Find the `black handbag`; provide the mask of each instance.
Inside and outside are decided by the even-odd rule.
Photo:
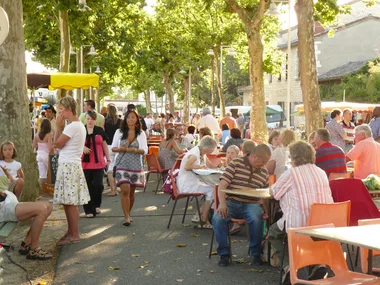
[[[115,178],[116,174],[116,170],[117,164],[115,161],[115,164],[113,168],[112,176]],[[123,157],[124,156],[126,152],[124,152],[120,159],[117,161],[120,162]]]

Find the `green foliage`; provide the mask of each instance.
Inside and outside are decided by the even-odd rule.
[[[314,20],[319,22],[320,23],[325,27],[332,26],[336,24],[336,21],[337,15],[342,14],[349,14],[351,11],[351,7],[347,5],[339,5],[337,4],[337,0],[322,0],[320,1],[316,1],[314,4]]]
[[[345,91],[346,97],[345,95],[346,101],[361,102],[372,103],[376,103],[380,101],[380,59],[375,59],[377,60],[370,61],[362,68],[358,71],[352,74],[347,76],[339,83],[332,83],[320,85],[321,100],[331,101],[332,100],[339,101],[343,101],[343,94]]]

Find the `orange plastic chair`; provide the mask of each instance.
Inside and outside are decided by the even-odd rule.
[[[219,185],[214,185],[214,210],[215,214],[219,205],[218,190]],[[232,257],[231,242],[231,238],[229,226],[228,227],[228,236],[229,250],[229,254],[230,262],[232,262]],[[235,223],[246,223],[246,220],[244,219],[239,219],[231,218],[228,224]],[[214,237],[214,232],[213,230],[212,234],[209,252],[209,258],[211,258],[213,245]]]
[[[146,156],[148,168],[148,171],[146,183],[144,190],[145,193],[146,187],[149,181],[150,173],[156,173],[157,175],[157,179],[158,179],[156,188],[155,193],[156,195],[157,193],[160,181],[163,183],[165,182],[165,176],[168,172],[169,169],[163,169],[160,164],[157,157],[153,154],[147,154]]]
[[[352,178],[352,172],[348,172],[344,173],[330,173],[329,177],[329,181],[335,180],[338,179]]]
[[[148,153],[151,154],[156,155],[154,156],[158,157],[159,151],[159,147],[157,146],[150,146],[148,150]]]
[[[161,141],[164,139],[160,136],[151,136],[150,135],[149,140],[156,141]]]
[[[270,174],[269,177],[269,186],[272,186],[276,181],[276,174]]]
[[[215,168],[219,165],[221,164],[221,158],[214,154],[207,154],[206,156],[209,163],[211,163]]]
[[[315,241],[309,236],[301,234],[297,234],[295,231],[309,229],[314,229],[330,227],[334,227],[332,223],[327,225],[323,225],[299,228],[294,228],[288,229],[288,235],[290,280],[292,284],[324,284],[328,285],[335,284],[343,285],[347,284],[367,284],[366,282],[375,281],[380,281],[377,277],[360,273],[353,272],[348,269],[341,246],[339,242],[327,240]],[[305,266],[322,264],[330,266],[336,276],[325,279],[315,280],[310,281],[299,279],[297,276],[297,271]],[[377,283],[368,283],[371,284],[380,284],[376,282]]]
[[[216,157],[221,158],[227,157],[226,156],[226,152],[219,152],[216,156]]]
[[[367,273],[368,271],[368,249],[366,248],[360,248],[360,249],[361,269],[363,273]],[[358,223],[359,226],[368,225],[373,225],[380,224],[380,219],[369,219],[365,220],[359,220]],[[378,256],[380,255],[380,251],[374,251],[372,252],[373,256]],[[372,268],[373,272],[380,272],[380,268],[376,268],[374,267]]]
[[[346,202],[341,202],[329,204],[316,203],[312,204],[309,215],[307,225],[310,226],[322,225],[324,224],[333,223],[335,227],[345,227],[349,226],[350,221],[351,201],[344,201]]]
[[[170,176],[172,184],[173,191],[173,195],[175,198],[175,200],[171,214],[168,224],[167,228],[169,229],[172,219],[177,203],[179,199],[187,198],[186,203],[186,204],[182,220],[182,224],[183,224],[185,219],[189,201],[190,197],[194,197],[196,199],[197,209],[199,217],[201,217],[199,203],[198,197],[201,197],[206,196],[202,193],[179,193],[177,188],[176,181],[176,180],[173,175],[170,171]]]

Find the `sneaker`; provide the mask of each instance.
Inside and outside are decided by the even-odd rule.
[[[221,258],[220,259],[218,263],[218,264],[220,267],[224,267],[228,266],[230,262],[229,261],[229,256],[227,255],[223,255],[219,257]]]
[[[259,266],[263,264],[261,256],[253,256],[252,259],[251,264],[257,266]]]
[[[327,277],[328,273],[328,268],[324,265],[316,265],[318,266],[314,266],[308,278],[308,280],[314,280],[323,279]]]

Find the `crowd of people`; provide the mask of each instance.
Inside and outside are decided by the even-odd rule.
[[[333,203],[329,186],[329,174],[334,173],[347,173],[347,163],[353,160],[354,178],[364,179],[371,174],[380,174],[380,106],[374,109],[373,118],[369,125],[364,124],[355,126],[351,110],[332,110],[331,120],[326,126],[311,133],[307,142],[298,140],[294,131],[289,129],[271,131],[267,142],[257,142],[243,138],[241,116],[235,120],[229,112],[219,122],[211,113],[209,108],[204,108],[202,114],[195,114],[189,125],[182,124],[179,114],[147,114],[145,118],[138,114],[135,105],[129,104],[123,117],[119,118],[116,107],[111,104],[107,106],[104,115],[97,113],[94,100],[85,101],[84,112],[78,116],[75,100],[70,96],[62,98],[55,106],[49,105],[45,110],[46,117],[37,124],[37,132],[33,140],[41,185],[46,184],[49,155],[59,148],[58,168],[54,191],[54,203],[63,205],[67,220],[67,231],[58,242],[59,246],[80,242],[78,206],[83,206],[84,217],[93,218],[100,214],[104,187],[103,179],[105,172],[110,188],[109,197],[120,195],[121,207],[124,213],[123,226],[129,227],[133,221],[131,213],[134,205],[136,187],[145,187],[144,157],[148,152],[148,139],[153,136],[160,137],[158,159],[163,169],[171,169],[177,161],[178,157],[182,156],[176,183],[180,193],[203,193],[206,198],[201,208],[201,216],[194,215],[193,219],[200,227],[213,229],[218,243],[219,266],[227,266],[230,262],[227,238],[229,232],[234,235],[240,231],[240,225],[235,223],[230,230],[228,224],[231,218],[244,218],[249,229],[249,251],[254,265],[261,265],[263,223],[268,211],[268,205],[257,199],[225,194],[222,190],[269,188],[270,176],[276,177],[276,182],[270,189],[273,198],[279,201],[282,216],[270,226],[268,236],[275,254],[281,255],[283,238],[288,228],[305,226],[311,203]],[[38,239],[44,223],[52,210],[51,204],[42,202],[19,203],[18,199],[24,188],[24,177],[21,163],[17,161],[17,149],[11,141],[4,141],[0,148],[0,190],[7,203],[0,207],[1,221],[19,221],[34,219],[30,229],[18,251],[31,259],[51,259],[51,254],[38,247]],[[210,220],[210,211],[214,198],[214,186],[201,180],[194,170],[216,168],[224,171],[220,178],[218,195],[219,207]],[[225,158],[216,163],[209,157],[224,153]]]

